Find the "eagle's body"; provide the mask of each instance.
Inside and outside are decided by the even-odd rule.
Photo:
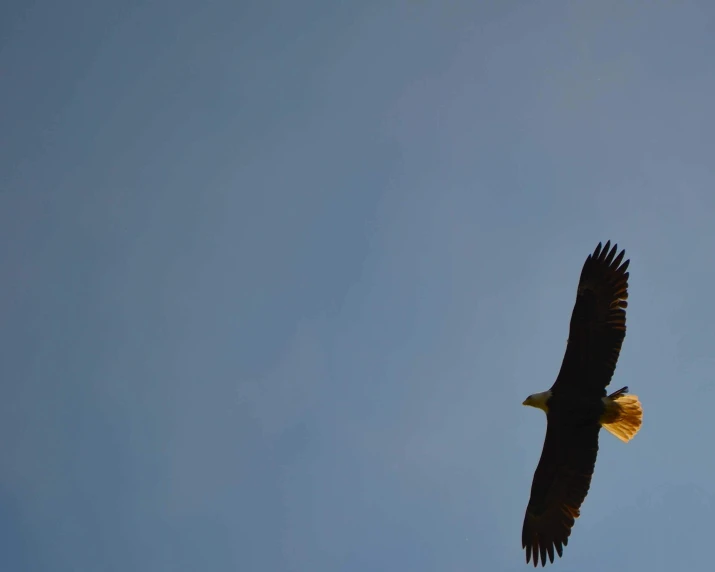
[[[638,431],[642,420],[642,410],[637,396],[627,394],[627,386],[607,396],[606,388],[610,383],[625,335],[625,313],[628,283],[628,260],[622,263],[624,250],[616,257],[616,244],[609,252],[610,240],[602,250],[600,243],[584,264],[579,283],[576,301],[572,315],[566,353],[558,377],[550,390],[527,397],[523,404],[543,409],[547,416],[547,430],[542,454],[534,476],[522,532],[522,545],[526,550],[527,564],[533,556],[534,566],[554,560],[554,549],[560,557],[590,486],[598,449],[598,440],[601,426],[627,443]]]

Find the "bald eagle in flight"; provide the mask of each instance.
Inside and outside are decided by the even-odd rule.
[[[548,391],[531,395],[522,404],[543,409],[547,417],[547,429],[541,457],[535,472],[522,530],[522,545],[526,552],[526,563],[532,558],[535,568],[540,561],[545,567],[547,556],[553,564],[555,551],[561,557],[590,486],[598,450],[599,431],[603,427],[624,442],[628,442],[639,431],[642,421],[642,408],[637,396],[628,393],[628,386],[608,395],[605,389],[611,381],[625,335],[629,260],[623,261],[625,250],[616,256],[617,244],[611,249],[609,240],[602,249],[601,242],[584,263],[578,286],[576,301],[572,314],[566,352],[556,381]]]

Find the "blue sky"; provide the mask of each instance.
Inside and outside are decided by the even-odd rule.
[[[580,267],[599,241],[616,240],[632,260],[627,333],[613,386],[629,385],[645,406],[644,428],[628,446],[603,431],[593,484],[558,571],[709,569],[715,490],[713,442],[715,241],[715,75],[713,69],[715,6],[703,2],[469,2],[460,0],[355,2],[9,1],[0,10],[0,258],[2,262],[0,403],[0,569],[18,571],[221,571],[272,572],[525,570],[520,527],[546,430],[543,413],[520,405],[527,395],[549,388],[561,365]]]

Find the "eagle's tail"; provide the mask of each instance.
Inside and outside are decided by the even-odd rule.
[[[604,398],[605,411],[601,418],[601,426],[624,442],[630,441],[637,433],[641,427],[643,411],[637,395],[627,394],[628,388],[627,386]]]

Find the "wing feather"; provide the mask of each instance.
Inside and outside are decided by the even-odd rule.
[[[628,268],[630,260],[623,261],[626,252],[622,250],[616,257],[617,245],[610,246],[609,240],[602,248],[601,242],[584,263],[579,281],[576,300],[571,318],[567,347],[559,374],[551,389],[553,393],[578,391],[587,394],[605,396],[614,372],[626,332],[626,313],[628,293]]]
[[[538,566],[539,559],[544,567],[548,558],[553,564],[555,551],[561,557],[576,519],[580,514],[580,508],[589,490],[598,451],[599,425],[571,427],[549,420],[542,454],[533,479],[530,499],[526,511],[522,532],[522,547],[526,549],[526,562],[533,558],[534,567]]]

